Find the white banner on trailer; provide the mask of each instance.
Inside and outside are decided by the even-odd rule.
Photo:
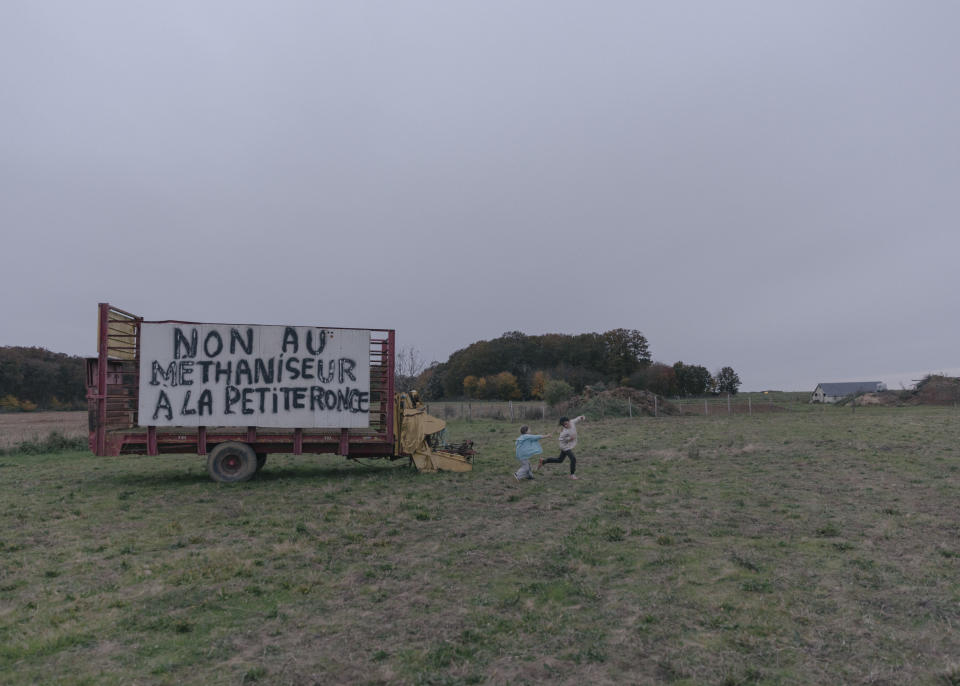
[[[139,426],[251,426],[283,428],[368,428],[370,407],[369,330],[287,326],[161,323],[144,323],[141,328],[140,353]]]

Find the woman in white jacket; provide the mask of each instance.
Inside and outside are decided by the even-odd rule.
[[[575,475],[576,467],[576,459],[573,450],[577,443],[577,433],[576,424],[586,418],[582,415],[571,419],[562,416],[559,421],[559,425],[563,427],[558,436],[560,451],[559,457],[545,459],[541,458],[537,469],[548,463],[562,463],[565,458],[569,457],[570,463],[570,479],[580,479]]]

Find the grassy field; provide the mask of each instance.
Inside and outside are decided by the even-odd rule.
[[[335,457],[271,456],[259,478],[233,487],[212,483],[197,456],[97,458],[85,453],[0,457],[0,683],[15,684],[591,683],[754,684],[960,684],[960,526],[958,519],[960,416],[953,408],[828,409],[757,416],[622,419],[582,424],[578,482],[556,464],[525,484],[512,479],[515,425],[496,421],[452,422],[452,438],[474,438],[483,452],[472,474],[417,475],[395,463],[357,465]],[[534,422],[533,431],[554,430]]]

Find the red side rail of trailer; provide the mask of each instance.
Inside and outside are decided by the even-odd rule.
[[[329,453],[354,457],[394,457],[394,381],[395,335],[394,330],[372,329],[370,344],[370,426],[365,428],[337,429],[255,427],[173,427],[139,426],[139,406],[140,332],[144,319],[101,302],[98,309],[98,357],[87,359],[87,390],[90,448],[97,456],[113,456],[124,454],[194,453],[204,455],[216,444],[227,441],[239,441],[251,445],[257,453]],[[175,321],[184,324],[198,323]]]

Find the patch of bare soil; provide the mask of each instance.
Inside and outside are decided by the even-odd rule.
[[[87,412],[81,411],[71,412],[27,412],[5,413],[0,414],[0,449],[10,448],[26,441],[45,438],[52,433],[56,431],[69,438],[85,437],[88,433],[87,424]]]
[[[899,404],[898,394],[894,392],[877,392],[875,393],[866,393],[857,397],[856,404],[866,406],[894,406]]]

